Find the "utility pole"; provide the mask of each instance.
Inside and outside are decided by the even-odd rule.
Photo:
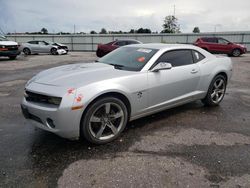
[[[74,23],[74,35],[76,31],[76,27]]]
[[[175,18],[176,6],[176,5],[174,5],[174,11],[173,14]]]
[[[5,34],[0,26],[0,34],[5,35]]]

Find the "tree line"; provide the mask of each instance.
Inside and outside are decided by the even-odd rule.
[[[164,18],[164,22],[162,26],[163,28],[163,30],[159,33],[181,33],[180,29],[180,25],[178,22],[178,18],[173,15],[169,15]],[[156,34],[159,32],[152,32],[151,29],[147,28],[142,28],[142,27],[138,29],[132,29],[129,31],[128,32],[124,31],[108,31],[104,28],[102,28],[99,32],[97,31],[92,30],[90,33],[91,34],[134,34],[139,33],[137,34],[143,33],[147,34],[156,33]],[[46,28],[42,28],[39,32],[27,32],[24,34],[55,34],[59,35],[72,34],[72,33],[67,32],[49,33],[47,29]],[[200,33],[200,31],[199,27],[195,26],[193,30],[193,33]],[[74,33],[77,34],[87,34],[84,32],[77,32],[79,33]],[[13,33],[9,33],[7,34],[11,34]]]

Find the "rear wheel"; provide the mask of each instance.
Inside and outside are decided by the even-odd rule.
[[[30,49],[29,48],[25,48],[24,47],[23,52],[25,55],[30,55],[31,53]]]
[[[232,52],[232,56],[237,57],[239,57],[241,54],[241,50],[239,49],[234,49]]]
[[[211,106],[215,106],[219,105],[219,103],[223,100],[225,93],[226,89],[226,85],[227,85],[225,76],[221,75],[217,75],[212,81],[210,85],[206,96],[202,101],[205,105]]]
[[[127,123],[128,118],[128,114],[127,109],[124,103],[119,99],[112,97],[106,97],[98,100],[88,108],[81,125],[81,134],[90,142],[96,144],[104,144],[109,142],[117,138],[121,133],[124,129]]]

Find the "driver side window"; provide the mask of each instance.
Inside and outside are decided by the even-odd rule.
[[[218,44],[224,44],[224,45],[228,44],[228,41],[225,40],[220,38],[218,40]]]
[[[172,67],[176,67],[181,66],[192,64],[194,63],[192,55],[192,51],[190,50],[175,50],[164,53],[159,59],[158,59],[156,64],[161,63],[159,62],[164,62],[171,63],[172,65]]]
[[[45,45],[45,42],[41,41],[39,41],[39,45]]]
[[[126,41],[119,41],[117,42],[113,45],[121,46],[125,46],[126,45]]]

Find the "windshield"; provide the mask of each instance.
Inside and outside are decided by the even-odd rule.
[[[140,71],[146,64],[151,58],[158,50],[156,49],[132,47],[123,47],[117,49],[103,57],[98,60],[98,62],[112,65],[116,68],[118,69],[132,71]]]
[[[2,36],[0,36],[0,41],[8,41],[8,39]]]

